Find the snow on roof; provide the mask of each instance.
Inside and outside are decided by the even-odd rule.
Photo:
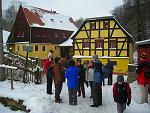
[[[3,42],[5,45],[8,39],[8,35],[9,37],[10,32],[3,30]]]
[[[73,46],[73,39],[72,38],[77,31],[78,30],[74,31],[67,41],[66,41],[62,43],[58,45],[60,46]]]
[[[72,42],[73,44],[73,40],[69,38],[69,39],[61,44],[58,45],[61,46],[73,46]]]
[[[128,57],[114,57],[106,56],[102,56],[98,58],[110,58],[123,59],[130,58]],[[73,58],[92,58],[92,56],[80,56],[74,55]]]
[[[52,10],[50,11],[39,8],[38,8],[31,6],[24,5],[23,8],[23,10],[25,14],[27,20],[30,26],[35,27],[40,27],[47,28],[58,29],[65,30],[74,31],[78,28],[75,25],[73,20],[72,17],[63,15],[58,13],[55,12],[57,11],[52,11]]]
[[[134,44],[139,45],[150,44],[150,39],[147,40],[139,41]]]

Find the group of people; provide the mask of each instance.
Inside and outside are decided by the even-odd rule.
[[[66,80],[67,78],[67,82],[69,97],[69,104],[72,105],[77,105],[77,96],[81,96],[81,94],[84,99],[85,97],[85,84],[88,88],[89,85],[91,90],[91,94],[90,98],[93,98],[93,103],[90,107],[97,107],[102,105],[102,84],[104,83],[104,79],[108,77],[108,85],[112,85],[112,77],[114,66],[116,64],[112,63],[108,58],[108,63],[104,66],[101,61],[99,60],[98,55],[94,55],[92,58],[94,59],[89,62],[90,63],[86,62],[82,63],[80,59],[76,62],[72,59],[71,58],[66,61],[66,63],[65,64],[61,58],[57,57],[53,59],[50,55],[49,58],[45,60],[43,67],[46,73],[47,77],[47,94],[53,94],[52,89],[52,83],[54,79],[55,89],[55,102],[57,103],[61,103],[63,102],[61,98],[60,99],[60,95],[62,88],[63,84]],[[131,92],[130,85],[126,82],[124,82],[124,78],[122,74],[117,76],[117,81],[113,86],[113,94],[114,100],[117,104],[117,109],[118,113],[123,113],[126,107],[126,103],[129,106],[131,102]],[[141,91],[142,97],[141,95],[142,101],[141,99],[142,103],[147,102],[148,102],[146,92],[147,88],[150,83],[150,79],[146,80],[145,80],[144,84],[140,85]],[[142,67],[140,64],[137,70],[138,76],[138,83],[141,84],[141,72],[145,68],[142,62]],[[110,72],[104,72],[104,67],[108,69],[109,71]],[[107,73],[107,77],[105,74]],[[148,61],[143,61],[146,62]]]

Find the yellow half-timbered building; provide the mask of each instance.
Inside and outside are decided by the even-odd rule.
[[[84,61],[89,60],[91,60],[92,56],[96,54],[98,55],[103,64],[106,64],[108,58],[113,61],[117,63],[117,67],[115,68],[114,72],[121,73],[127,73],[128,67],[129,62],[132,62],[132,55],[133,41],[132,37],[120,24],[113,16],[108,16],[110,17],[104,17],[92,18],[86,19],[82,25],[72,38],[73,38],[74,58],[80,58]]]

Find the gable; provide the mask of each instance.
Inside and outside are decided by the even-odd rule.
[[[107,36],[116,37],[127,37],[128,39],[128,41],[133,42],[133,38],[132,37],[119,23],[114,17],[106,17],[104,18],[100,18],[86,19],[82,25],[73,37],[75,39],[87,38],[92,37],[90,38],[109,37]],[[108,28],[104,28],[105,24],[106,23],[108,22],[109,25]],[[92,23],[93,24],[95,25],[94,29],[90,27],[92,27]]]
[[[16,19],[14,23],[13,27],[7,41],[7,43],[15,43],[18,33],[23,32],[24,32],[25,35],[27,35],[26,38],[27,40],[28,36],[27,38],[28,34],[29,31],[27,30],[29,29],[29,25],[26,18],[25,17],[24,13],[21,7],[20,7],[16,17]]]

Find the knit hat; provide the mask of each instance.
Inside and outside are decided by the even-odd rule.
[[[98,55],[96,55],[92,56],[93,59],[97,60],[98,59]]]
[[[118,75],[117,78],[117,82],[124,82],[124,79],[123,75]]]
[[[139,56],[144,59],[146,58],[146,53],[143,53]]]

